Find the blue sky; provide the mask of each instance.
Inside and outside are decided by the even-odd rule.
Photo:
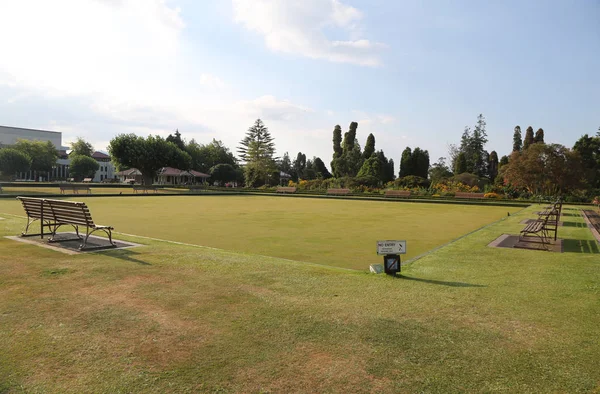
[[[359,122],[358,137],[362,146],[370,131],[375,135],[378,148],[397,163],[405,146],[427,148],[433,162],[447,154],[447,145],[458,142],[465,125],[473,126],[480,112],[487,119],[489,142],[486,148],[502,155],[510,152],[514,126],[544,128],[547,141],[571,146],[583,133],[594,134],[600,126],[600,2],[595,0],[567,1],[507,1],[259,0],[204,1],[184,0],[3,0],[0,7],[0,124],[63,131],[64,144],[80,135],[102,150],[111,138],[120,133],[169,135],[178,127],[184,138],[207,142],[216,137],[234,150],[253,120],[261,116],[276,139],[278,154],[288,151],[293,158],[298,151],[330,161],[332,130],[337,123],[346,131],[351,120]]]

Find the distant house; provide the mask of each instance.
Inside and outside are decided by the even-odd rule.
[[[114,174],[121,182],[126,183],[132,183],[141,184],[143,183],[143,179],[142,174],[140,171],[135,168],[130,169],[118,172]]]
[[[174,168],[170,167],[164,167],[159,170],[155,179],[155,183],[162,185],[179,185],[190,184],[203,183],[211,176],[194,170],[187,171]]]
[[[116,174],[114,166],[109,155],[98,151],[97,151],[92,154],[92,158],[96,160],[100,166],[93,179],[93,182],[101,182],[107,179],[114,179]]]

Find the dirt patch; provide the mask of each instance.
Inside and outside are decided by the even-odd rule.
[[[488,247],[503,248],[516,248],[533,250],[548,251],[562,253],[563,251],[563,239],[551,240],[547,244],[543,244],[537,239],[533,237],[529,237],[522,239],[517,235],[503,234],[495,240],[488,244]]]

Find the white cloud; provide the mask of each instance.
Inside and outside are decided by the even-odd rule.
[[[217,88],[222,88],[226,85],[225,84],[220,78],[211,74],[204,73],[200,75],[200,79],[199,80],[200,84],[208,87]]]
[[[366,66],[381,66],[380,54],[385,44],[373,42],[363,38],[351,39],[362,35],[362,28],[360,22],[363,17],[362,13],[355,8],[344,4],[338,0],[313,0],[291,1],[265,0],[233,0],[234,20],[250,30],[263,34],[267,47],[274,51],[299,55],[311,58],[328,60],[334,62],[343,62]],[[336,33],[341,33],[349,36],[348,40],[330,40],[324,32],[328,29],[336,29]]]

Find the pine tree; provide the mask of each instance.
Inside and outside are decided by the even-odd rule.
[[[544,143],[544,130],[541,128],[539,128],[535,134],[534,141],[534,143]]]
[[[522,137],[521,130],[520,126],[517,125],[514,129],[513,142],[513,152],[520,152],[522,149],[523,142],[522,141]]]
[[[530,126],[529,126],[526,131],[526,132],[523,144],[523,150],[530,148],[528,147],[534,143],[534,135],[533,128]]]
[[[372,133],[368,136],[364,149],[363,154],[362,156],[364,160],[368,159],[374,152],[375,154],[375,138],[373,134]]]
[[[457,157],[454,171],[455,175],[458,175],[467,172],[467,163],[466,158],[464,152],[460,152],[458,156]]]
[[[274,156],[275,150],[274,138],[271,135],[268,129],[260,119],[257,119],[252,127],[249,128],[244,139],[240,143],[238,151],[241,160],[246,162],[245,171],[247,186],[255,186],[260,183],[263,184],[268,184],[270,174],[276,169],[276,165]]]
[[[180,132],[176,128],[175,135],[173,135],[169,134],[169,135],[166,139],[167,142],[171,142],[175,144],[178,148],[184,151],[185,151],[185,144],[181,137],[181,136]]]

